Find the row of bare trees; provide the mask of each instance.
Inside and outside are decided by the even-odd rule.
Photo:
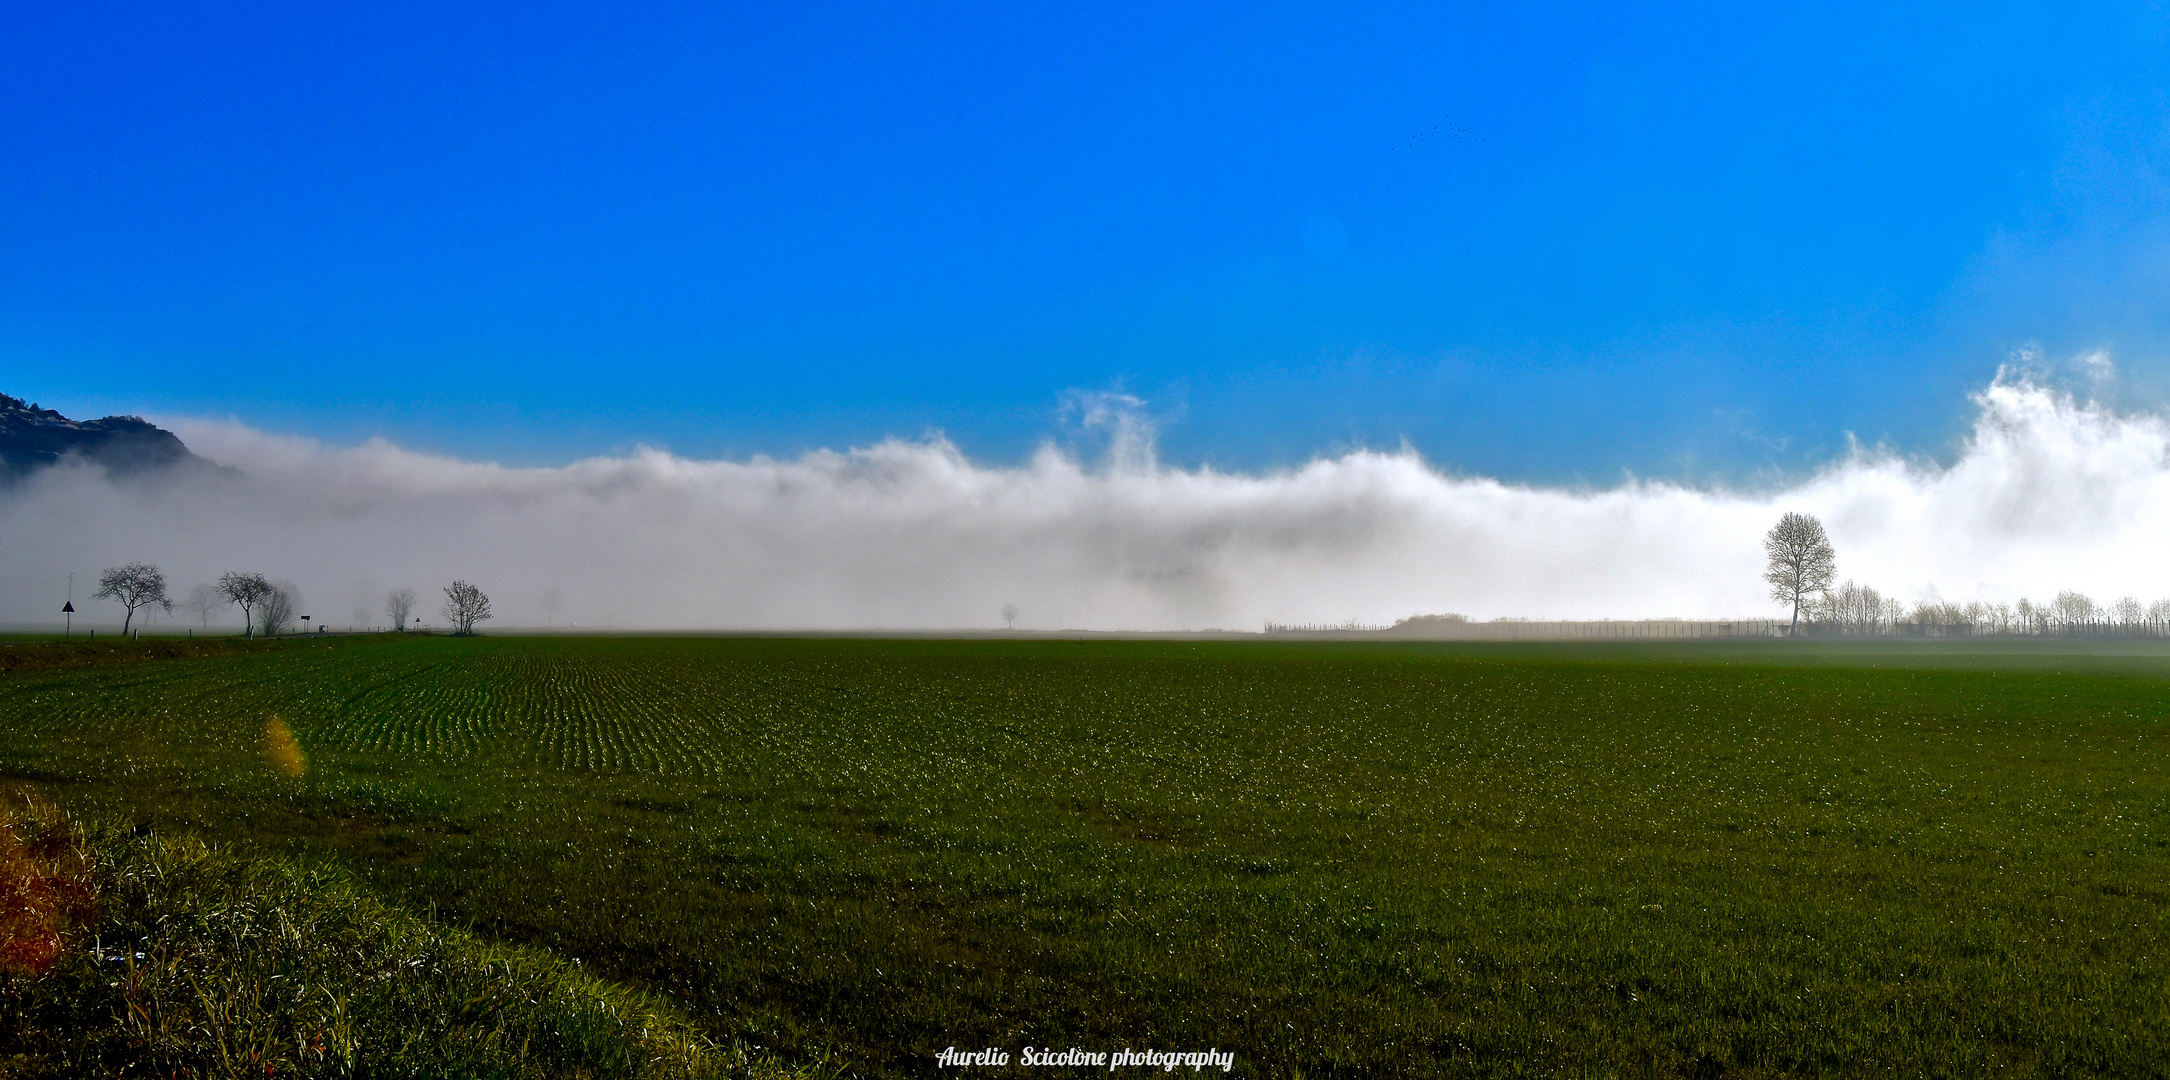
[[[440,615],[450,623],[455,634],[473,634],[475,623],[493,618],[489,597],[477,587],[462,580],[457,580],[445,589],[446,599],[440,609]],[[410,618],[419,623],[419,617],[412,615],[419,602],[415,590],[403,588],[387,592],[383,606],[395,629],[406,631]]]
[[[275,584],[259,573],[227,572],[214,584],[197,585],[184,605],[207,621],[214,612],[228,606],[240,606],[244,615],[246,636],[254,636],[259,630],[268,636],[290,631],[299,607],[299,591],[290,585]],[[136,611],[150,606],[170,613],[176,605],[169,595],[163,572],[155,565],[137,562],[103,570],[92,598],[113,600],[125,609],[123,635],[129,634]]]
[[[213,615],[230,607],[239,607],[244,615],[245,636],[272,636],[292,631],[300,610],[300,591],[290,584],[274,583],[261,573],[226,572],[213,584],[199,584],[181,605],[207,623]],[[123,635],[129,634],[136,611],[151,606],[170,613],[176,605],[168,594],[165,576],[156,565],[138,562],[103,570],[92,598],[117,601],[125,608]],[[488,597],[477,586],[457,580],[445,589],[447,598],[441,612],[458,634],[473,634],[475,623],[493,618]],[[395,627],[404,631],[418,601],[413,589],[399,589],[388,594],[385,605]]]
[[[2147,603],[2129,595],[2104,605],[2077,591],[2061,591],[2051,601],[2037,603],[2025,597],[2011,604],[1974,601],[1961,604],[1930,596],[1909,606],[1868,586],[1848,581],[1803,608],[1812,632],[1870,635],[1988,636],[1993,635],[2170,637],[2170,598]]]
[[[1832,633],[1855,635],[1909,634],[1943,636],[2014,635],[2111,636],[2170,636],[2170,598],[2145,604],[2130,595],[2105,606],[2076,591],[2059,592],[2052,601],[2038,604],[2024,597],[2013,604],[1976,602],[1956,604],[1931,596],[1910,606],[1850,579],[1835,586],[1836,554],[1818,518],[1789,511],[1766,535],[1766,578],[1774,601],[1791,607],[1790,633]]]

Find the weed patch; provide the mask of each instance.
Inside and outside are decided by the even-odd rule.
[[[782,1077],[799,1075],[741,1046],[716,1045],[678,1012],[650,995],[609,985],[573,963],[529,948],[490,944],[384,904],[334,870],[239,855],[194,840],[110,827],[81,832],[50,807],[33,806],[0,824],[0,886],[12,897],[40,898],[40,918],[10,920],[0,1057],[11,1076],[123,1075],[352,1077]]]

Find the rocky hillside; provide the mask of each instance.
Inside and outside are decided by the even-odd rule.
[[[111,472],[128,473],[189,463],[197,460],[177,436],[138,417],[114,416],[81,422],[11,396],[0,394],[0,477],[17,477],[55,463],[72,454],[106,467]]]

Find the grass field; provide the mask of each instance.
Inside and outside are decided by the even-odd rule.
[[[608,638],[363,638],[107,663],[19,664],[0,678],[0,780],[32,785],[73,809],[339,865],[390,902],[491,939],[546,948],[677,1003],[710,1031],[803,1057],[831,1049],[858,1076],[927,1075],[943,1047],[1233,1050],[1237,1075],[2164,1075],[2170,1072],[2170,726],[2170,657],[2106,648],[2058,653],[1981,641],[1942,647],[1808,645],[1425,646]]]

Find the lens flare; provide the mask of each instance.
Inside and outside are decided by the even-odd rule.
[[[289,727],[279,716],[273,715],[266,722],[264,756],[273,769],[283,777],[290,780],[298,780],[305,774],[307,765],[301,746]]]

